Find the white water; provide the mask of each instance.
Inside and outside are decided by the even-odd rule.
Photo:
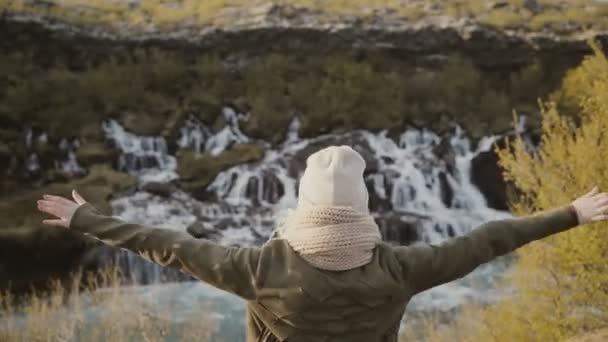
[[[395,142],[384,133],[376,134],[364,131],[357,131],[342,135],[328,135],[310,139],[301,139],[298,134],[299,122],[294,120],[283,144],[272,149],[268,143],[265,156],[261,162],[237,166],[219,174],[207,190],[215,194],[218,200],[213,202],[201,202],[178,190],[167,199],[141,191],[112,202],[116,214],[129,221],[182,230],[198,220],[218,229],[217,240],[223,244],[236,245],[255,245],[263,243],[272,233],[278,219],[286,209],[295,207],[297,179],[303,168],[302,160],[320,147],[343,142],[365,150],[377,165],[374,171],[366,176],[370,184],[370,193],[386,203],[390,208],[373,213],[378,218],[397,214],[403,222],[415,226],[422,243],[438,243],[454,235],[460,235],[489,220],[511,217],[509,213],[488,209],[484,197],[470,181],[471,160],[479,153],[490,148],[497,137],[485,137],[474,147],[463,131],[456,127],[450,135],[441,137],[430,131],[412,129],[405,131]],[[119,164],[122,169],[139,177],[142,184],[151,181],[170,181],[177,178],[175,157],[168,154],[166,141],[160,137],[143,137],[127,132],[115,121],[107,121],[103,127],[107,137],[123,152]],[[464,279],[441,286],[417,296],[409,306],[407,311],[451,310],[469,298],[493,300],[492,285],[505,267],[504,263],[499,261],[484,266]],[[217,133],[194,118],[190,118],[181,129],[177,142],[178,146],[218,155],[232,144],[253,141],[240,131],[238,122],[247,118],[227,108],[223,115],[228,125]],[[134,269],[139,269],[146,281],[158,281],[163,273],[160,268],[143,262],[133,255],[128,259]],[[454,155],[453,167],[438,158],[432,150],[443,141]],[[447,182],[453,196],[447,201],[441,199]],[[446,181],[443,185],[439,178],[442,173]],[[299,168],[291,167],[297,159]],[[387,227],[394,230],[400,227]]]
[[[213,155],[217,156],[233,143],[247,143],[250,139],[241,132],[238,122],[247,116],[236,112],[231,108],[223,108],[223,114],[224,120],[226,124],[224,128],[218,132],[214,134],[211,129],[207,127],[194,117],[190,117],[185,123],[180,130],[180,137],[177,142],[180,147],[188,147],[193,149],[198,152],[208,152]]]

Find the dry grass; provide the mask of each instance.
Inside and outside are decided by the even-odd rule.
[[[608,341],[608,327],[607,329],[603,329],[599,331],[578,337],[567,340],[566,342],[603,342]]]
[[[209,341],[216,328],[214,322],[208,315],[209,307],[200,308],[193,320],[176,325],[171,319],[171,307],[164,307],[159,311],[156,305],[153,310],[150,304],[129,295],[121,285],[121,277],[117,271],[109,271],[85,278],[78,276],[74,277],[72,285],[67,288],[56,282],[51,291],[44,293],[35,293],[23,298],[17,299],[9,293],[3,293],[0,297],[0,341],[8,342],[95,341],[144,341],[148,342],[175,341]],[[91,308],[100,308],[99,312]]]
[[[489,25],[501,28],[517,28],[526,30],[537,31],[546,29],[562,33],[591,29],[601,30],[608,29],[608,3],[580,0],[565,0],[558,2],[551,0],[538,0],[538,8],[527,7],[524,0],[506,0],[503,6],[491,6],[492,2],[481,0],[436,0],[432,2],[420,0],[269,0],[142,0],[138,2],[107,0],[51,0],[42,5],[32,5],[31,0],[5,0],[0,3],[0,9],[8,9],[63,19],[76,24],[96,23],[117,24],[130,27],[147,27],[151,25],[162,28],[184,25],[230,24],[235,11],[244,11],[262,5],[275,4],[307,9],[316,12],[320,21],[335,19],[344,16],[355,16],[364,19],[372,15],[393,15],[413,21],[430,16],[445,15],[455,18],[472,18]]]

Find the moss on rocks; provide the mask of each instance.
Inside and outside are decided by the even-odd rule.
[[[42,226],[41,222],[44,217],[36,208],[36,200],[40,198],[44,194],[54,194],[69,197],[71,197],[71,190],[76,189],[82,194],[84,198],[95,205],[102,210],[109,212],[109,206],[107,202],[112,196],[121,193],[134,189],[137,183],[135,178],[124,173],[116,171],[106,164],[92,166],[87,176],[62,183],[54,183],[44,187],[36,189],[32,189],[8,196],[0,197],[0,212],[7,214],[0,215],[0,230],[7,228],[28,227],[32,228]]]
[[[89,167],[98,164],[111,163],[118,160],[119,153],[116,149],[109,147],[106,143],[98,142],[89,142],[81,145],[76,151],[76,156],[79,163],[85,167]]]
[[[178,172],[183,188],[190,192],[195,196],[202,199],[206,197],[205,189],[214,179],[219,173],[229,168],[240,164],[251,163],[261,160],[264,155],[264,150],[263,146],[256,144],[239,144],[233,146],[219,155],[213,156],[207,153],[202,154],[191,150],[180,150],[177,155],[178,161]]]

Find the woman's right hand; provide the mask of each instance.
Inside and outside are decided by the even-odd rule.
[[[572,202],[572,205],[575,209],[577,213],[579,224],[583,224],[601,221],[608,220],[608,193],[600,193],[597,185],[592,191]]]
[[[72,192],[73,201],[63,197],[59,196],[44,194],[42,199],[37,201],[37,207],[42,212],[53,216],[56,218],[43,220],[44,224],[69,228],[73,216],[78,207],[87,202],[74,189]]]

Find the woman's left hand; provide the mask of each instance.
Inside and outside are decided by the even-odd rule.
[[[56,217],[55,219],[47,219],[43,220],[44,224],[69,228],[73,216],[77,208],[87,202],[74,189],[72,192],[73,201],[63,197],[45,194],[42,199],[37,201],[37,206],[40,211]]]

